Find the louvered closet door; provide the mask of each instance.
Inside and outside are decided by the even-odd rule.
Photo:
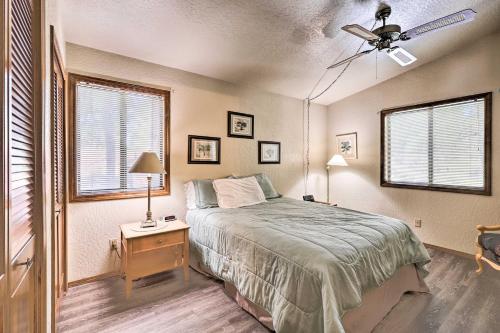
[[[66,246],[65,205],[66,200],[65,195],[65,125],[65,80],[60,55],[55,36],[54,28],[51,25],[51,53],[52,57],[51,100],[52,126],[52,152],[53,172],[52,197],[54,208],[53,214],[54,218],[53,223],[53,248],[54,265],[53,269],[55,294],[55,302],[57,310],[59,304],[58,299],[62,297],[66,289]]]
[[[33,332],[35,328],[35,259],[35,243],[36,239],[34,222],[35,186],[35,174],[34,87],[34,52],[33,25],[34,13],[32,0],[10,0],[10,59],[9,142],[10,146],[8,167],[9,187],[9,244],[10,272],[9,291],[10,295],[9,316],[10,332]]]

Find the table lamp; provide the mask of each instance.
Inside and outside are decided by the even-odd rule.
[[[143,152],[130,169],[128,173],[144,173],[148,174],[147,178],[148,186],[148,209],[146,215],[146,220],[141,222],[141,228],[152,227],[156,227],[156,221],[152,221],[151,202],[151,181],[152,177],[151,174],[166,174],[165,170],[156,153],[152,152]]]
[[[329,198],[329,194],[330,190],[329,191],[330,183],[329,176],[330,166],[348,166],[347,162],[345,160],[342,155],[338,154],[334,154],[332,158],[327,162],[327,168],[326,166],[327,174],[327,200],[328,204],[330,202]]]

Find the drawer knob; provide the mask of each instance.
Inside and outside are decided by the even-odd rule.
[[[157,242],[158,244],[162,244],[163,242],[162,238],[161,240],[160,238]]]

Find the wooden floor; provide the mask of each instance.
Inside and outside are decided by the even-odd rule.
[[[181,271],[165,273],[135,282],[131,298],[127,301],[124,296],[124,281],[119,278],[110,278],[105,280],[71,288],[62,302],[58,325],[58,332],[229,332],[268,332],[261,324],[243,310],[224,294],[222,285],[191,270],[191,280],[188,286],[183,284]],[[436,332],[471,333],[500,332],[500,273],[486,267],[482,275],[478,276],[474,273],[475,265],[472,260],[431,249],[432,262],[429,267],[431,272],[426,281],[431,290],[431,294],[405,294],[401,300],[376,328],[374,332],[379,333],[418,333]]]

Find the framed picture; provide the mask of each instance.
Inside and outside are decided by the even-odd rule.
[[[280,142],[268,141],[258,141],[258,164],[280,164],[280,157],[281,151],[280,146]]]
[[[254,138],[254,115],[241,113],[230,111],[228,111],[228,137],[232,137],[252,139]]]
[[[216,137],[198,136],[192,135],[188,135],[188,164],[220,164],[220,155],[221,145],[220,138]]]
[[[352,132],[354,133],[349,133],[337,135],[336,138],[337,153],[341,155],[346,159],[358,159],[357,148],[357,132]]]

